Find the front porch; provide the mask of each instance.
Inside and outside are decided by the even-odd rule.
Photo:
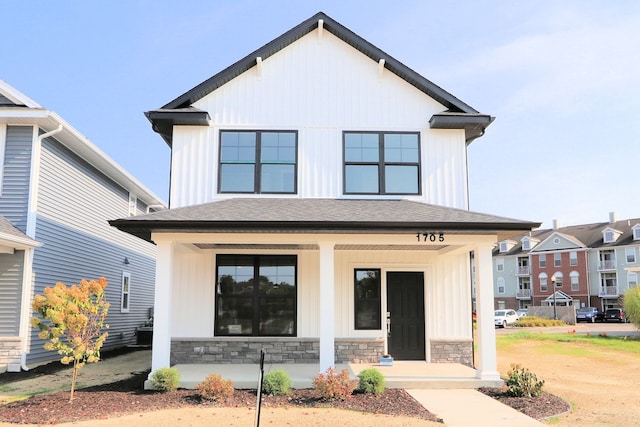
[[[480,379],[476,370],[465,365],[454,363],[428,363],[424,361],[394,361],[393,366],[382,366],[377,363],[358,363],[336,364],[336,371],[346,369],[352,378],[356,378],[358,374],[364,369],[373,367],[377,369],[385,376],[387,388],[419,389],[475,389],[481,387],[500,387],[504,384],[502,380],[489,379]],[[224,379],[231,379],[235,389],[257,389],[259,374],[259,364],[179,364],[174,366],[180,374],[180,388],[195,389],[196,385],[204,380],[206,376],[214,373],[219,375]],[[320,364],[265,364],[264,369],[265,374],[272,370],[282,369],[289,375],[292,381],[293,388],[312,388],[312,380],[320,372]],[[147,380],[144,388],[149,388],[152,384]]]

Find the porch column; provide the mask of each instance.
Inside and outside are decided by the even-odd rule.
[[[156,274],[154,305],[153,341],[152,352],[152,372],[164,367],[170,367],[171,325],[171,304],[173,261],[173,253],[174,245],[172,241],[165,241],[159,239],[155,240],[157,245]]]
[[[476,246],[474,251],[475,263],[476,293],[477,329],[478,361],[476,365],[477,372],[476,376],[482,380],[500,380],[500,375],[497,368],[496,338],[494,320],[494,304],[493,281],[492,258],[492,247],[489,245]]]
[[[319,245],[320,263],[319,261],[320,273],[320,292],[319,299],[320,313],[319,354],[320,372],[324,372],[329,368],[335,366],[335,330],[334,319],[335,315],[334,284],[334,242],[321,242]]]

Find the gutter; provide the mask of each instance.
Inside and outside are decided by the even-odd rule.
[[[32,272],[33,264],[33,250],[25,251],[25,261],[23,273],[23,298],[22,309],[23,317],[20,325],[24,335],[21,352],[21,369],[25,371],[30,370],[26,365],[27,354],[30,347],[30,332],[28,328],[29,318],[24,313],[30,313],[29,308],[33,290]],[[30,185],[29,205],[26,229],[27,237],[35,238],[36,215],[34,210],[37,203],[36,199],[38,192],[38,174],[40,158],[40,148],[43,140],[59,133],[64,129],[63,125],[59,124],[57,128],[41,135],[38,135],[32,156],[31,170],[32,178]]]

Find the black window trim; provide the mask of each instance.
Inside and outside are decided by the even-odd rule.
[[[418,196],[422,195],[422,189],[421,142],[421,131],[356,131],[350,130],[348,131],[343,131],[342,139],[343,187],[343,194],[348,195],[407,195]],[[384,162],[384,135],[397,135],[395,134],[406,135],[417,135],[418,143],[418,162]],[[373,134],[378,135],[379,147],[379,153],[378,162],[346,162],[346,134]],[[418,187],[416,193],[394,193],[388,192],[384,189],[385,179],[385,166],[417,166],[418,172]],[[347,192],[347,188],[346,170],[348,165],[378,166],[378,193],[358,192]]]
[[[382,311],[382,272],[380,268],[355,268],[353,276],[354,280],[353,284],[354,284],[353,290],[354,300],[354,330],[378,330],[378,331],[382,329],[382,321],[381,317]],[[358,314],[358,304],[357,291],[356,287],[358,282],[357,275],[361,271],[374,271],[378,273],[378,294],[377,298],[378,302],[378,312],[377,325],[374,327],[359,327],[357,318]]]
[[[298,256],[294,254],[234,254],[216,254],[215,274],[214,293],[215,297],[214,312],[214,336],[245,337],[297,337],[298,311]],[[295,294],[293,297],[294,302],[293,311],[293,326],[291,334],[263,335],[258,333],[246,334],[227,334],[218,332],[217,322],[218,318],[218,308],[219,300],[222,296],[217,293],[215,289],[219,280],[218,273],[218,268],[220,264],[220,259],[226,257],[230,258],[235,257],[249,257],[253,259],[254,275],[254,287],[252,295],[253,312],[252,325],[252,331],[259,331],[259,310],[258,312],[260,298],[282,298],[280,297],[259,296],[259,280],[255,280],[259,275],[260,259],[267,258],[290,257],[294,259]]]
[[[218,170],[217,174],[218,182],[217,189],[219,194],[298,194],[298,189],[297,185],[298,181],[298,166],[299,162],[298,155],[298,130],[276,129],[220,129],[218,136]],[[295,154],[294,173],[293,191],[289,192],[284,192],[262,191],[261,186],[261,170],[263,164],[261,160],[261,142],[263,133],[293,133],[295,136]],[[254,191],[223,191],[222,188],[222,134],[226,132],[233,133],[256,133],[256,145],[255,162],[251,163],[233,163],[236,164],[251,164],[255,166],[254,175]],[[266,164],[273,164],[271,163],[263,163]]]

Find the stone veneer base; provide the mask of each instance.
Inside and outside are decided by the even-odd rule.
[[[431,362],[434,363],[458,363],[466,366],[473,367],[473,341],[465,340],[445,339],[447,340],[430,340]]]

